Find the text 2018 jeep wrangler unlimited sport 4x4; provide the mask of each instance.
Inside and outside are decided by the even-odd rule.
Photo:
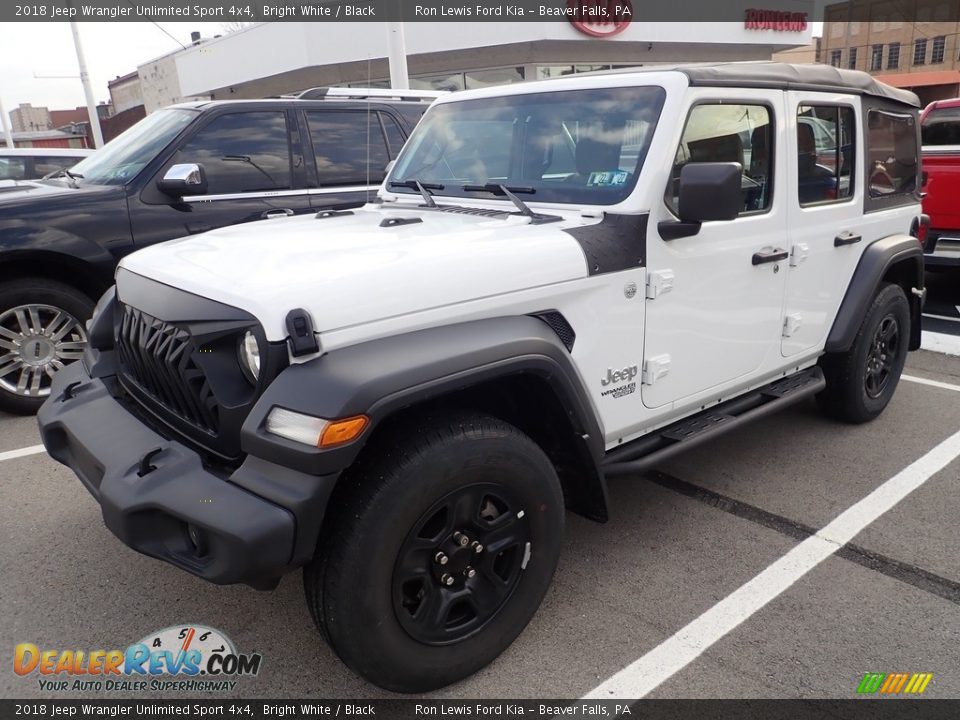
[[[126,257],[89,325],[90,346],[81,362],[59,373],[38,419],[48,453],[73,469],[100,504],[106,525],[127,545],[212,581],[271,588],[283,573],[303,566],[306,599],[317,626],[346,664],[375,684],[398,691],[424,691],[463,678],[495,659],[525,627],[547,591],[560,551],[565,507],[602,522],[607,516],[606,476],[636,473],[691,445],[813,394],[831,415],[856,423],[879,415],[894,393],[908,349],[918,347],[923,284],[922,247],[909,231],[919,212],[917,98],[859,73],[818,66],[735,64],[602,74],[459,93],[436,101],[410,139],[385,182],[379,204],[227,228],[149,248]]]

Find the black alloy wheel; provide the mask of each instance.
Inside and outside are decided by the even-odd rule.
[[[411,637],[425,644],[441,645],[460,641],[480,630],[498,611],[514,591],[530,554],[531,536],[525,512],[508,488],[490,483],[465,486],[448,494],[424,513],[400,548],[393,579],[394,610],[400,623]]]
[[[867,357],[867,365],[864,378],[865,382],[865,390],[869,398],[879,398],[886,389],[894,370],[901,340],[900,326],[896,317],[891,313],[885,316],[877,327],[870,350]]]
[[[319,630],[343,661],[358,674],[384,689],[420,694],[461,680],[493,661],[519,635],[535,613],[549,587],[560,554],[564,523],[564,497],[557,473],[545,451],[518,428],[498,418],[471,410],[453,410],[440,414],[416,413],[377,427],[353,466],[339,479],[326,511],[315,558],[304,568],[304,587],[308,608]]]

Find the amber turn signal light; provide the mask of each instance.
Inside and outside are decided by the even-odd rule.
[[[320,449],[325,449],[353,441],[361,434],[368,424],[369,420],[366,416],[361,415],[340,420],[330,421],[321,434],[317,445]]]

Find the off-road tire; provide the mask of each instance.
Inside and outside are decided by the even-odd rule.
[[[905,293],[899,285],[883,283],[866,313],[852,345],[847,352],[826,354],[820,361],[826,380],[826,388],[816,397],[821,409],[831,417],[854,424],[864,423],[874,419],[884,410],[894,393],[904,366],[910,337],[910,307]],[[879,347],[882,326],[888,328],[893,327],[896,333],[896,343]],[[881,356],[883,365],[887,365],[884,382],[877,384],[875,372],[871,382],[869,376]]]
[[[83,326],[90,317],[95,307],[95,301],[77,289],[60,282],[44,278],[22,278],[0,284],[0,318],[15,308],[28,306],[51,307],[64,312],[79,323],[80,332],[85,336]],[[0,383],[0,411],[24,415],[35,414],[46,398],[46,395],[32,396],[18,393]],[[11,338],[0,333],[0,365],[0,369],[9,369],[9,361],[12,351],[10,346]],[[63,360],[64,365],[79,359],[79,351],[71,348],[69,360]],[[44,391],[48,393],[49,379],[47,375],[43,380]],[[8,381],[20,371],[16,371],[1,378]],[[51,317],[48,310],[44,317]]]
[[[559,557],[564,521],[564,507],[561,487],[554,468],[542,449],[515,427],[491,416],[467,413],[411,421],[376,438],[342,479],[328,509],[316,556],[304,571],[305,598],[316,626],[346,665],[369,681],[388,690],[410,693],[430,691],[467,677],[491,662],[513,642],[535,613],[548,589]],[[492,522],[515,523],[527,530],[523,567],[514,567],[513,588],[490,617],[467,636],[445,644],[414,638],[412,612],[398,605],[397,583],[406,547],[425,536],[413,535],[436,506],[450,501],[446,499],[488,491],[513,498],[515,507]],[[463,566],[457,570],[457,586],[465,593],[486,577],[484,567],[494,568],[512,549],[498,555],[488,549],[477,550],[476,562],[455,547],[449,567],[464,557],[479,568],[477,577],[469,580]],[[449,592],[437,578],[445,568],[430,566],[421,593]],[[455,537],[448,533],[450,521],[439,527],[436,537]],[[478,523],[491,515],[476,512]],[[422,551],[435,560],[433,547]],[[451,632],[441,625],[436,632]]]

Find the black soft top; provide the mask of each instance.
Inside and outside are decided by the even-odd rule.
[[[878,81],[866,72],[843,69],[821,64],[794,64],[770,62],[766,63],[730,63],[726,64],[678,66],[677,70],[686,74],[692,86],[726,86],[774,88],[840,92],[874,96],[916,107],[921,105],[916,93],[894,87]]]
[[[773,62],[734,62],[717,64],[652,65],[644,68],[625,68],[614,70],[600,71],[595,74],[614,74],[636,72],[677,71],[686,75],[691,86],[738,87],[772,88],[849,93],[874,96],[914,107],[920,107],[919,99],[913,92],[893,87],[878,81],[866,72],[842,69],[820,64],[793,64]]]

